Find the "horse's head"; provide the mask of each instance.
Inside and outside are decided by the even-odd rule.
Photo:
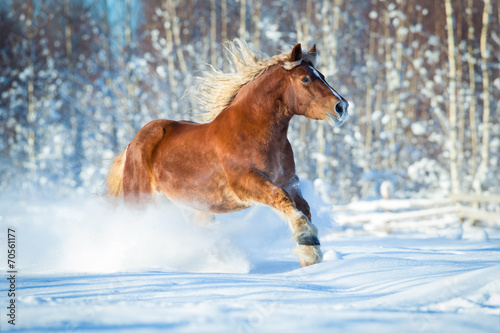
[[[337,126],[341,126],[348,117],[348,102],[326,82],[324,75],[319,72],[314,66],[313,60],[316,54],[316,49],[314,45],[307,53],[304,54],[299,43],[292,50],[288,63],[296,66],[288,70],[289,74],[288,89],[285,90],[284,99],[284,103],[294,114],[301,115],[311,119],[315,119],[326,120],[330,125]]]

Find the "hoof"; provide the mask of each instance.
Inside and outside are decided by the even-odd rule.
[[[306,267],[312,265],[316,264],[315,263],[311,263],[303,261],[302,259],[300,262],[300,263],[302,267]]]
[[[294,252],[298,257],[303,267],[322,262],[323,256],[322,252],[321,251],[320,246],[312,246],[298,245],[294,250]]]

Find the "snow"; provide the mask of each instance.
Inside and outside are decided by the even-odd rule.
[[[312,183],[304,183],[304,192],[313,210],[313,220],[319,228],[324,256],[324,263],[302,268],[291,251],[294,246],[287,225],[268,208],[259,206],[237,213],[219,216],[207,226],[199,226],[192,223],[187,212],[163,201],[145,211],[132,211],[120,205],[114,210],[102,198],[76,194],[57,200],[50,197],[26,198],[2,195],[0,203],[0,240],[5,241],[7,227],[16,229],[17,259],[17,297],[18,315],[15,329],[30,332],[115,332],[274,332],[279,331],[302,332],[443,332],[494,332],[499,330],[500,298],[500,233],[498,229],[477,227],[452,221],[445,224],[429,220],[406,222],[389,234],[335,222],[357,214],[357,205],[363,214],[369,214],[369,203],[352,203],[342,209],[334,209],[314,194]],[[6,308],[8,284],[0,282],[1,310]],[[2,312],[0,329],[13,329]]]
[[[416,122],[412,124],[411,125],[411,129],[414,135],[419,136],[425,134],[427,130],[425,124],[424,124],[420,122]]]

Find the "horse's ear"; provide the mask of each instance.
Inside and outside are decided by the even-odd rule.
[[[316,56],[317,53],[316,48],[316,44],[314,44],[310,50],[309,49],[308,53],[314,56]]]
[[[302,51],[301,44],[299,43],[295,45],[291,53],[290,57],[290,61],[293,62],[298,61],[302,59]]]

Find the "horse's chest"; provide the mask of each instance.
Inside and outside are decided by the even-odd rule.
[[[282,178],[286,171],[290,166],[287,165],[287,159],[288,161],[287,155],[282,151],[276,151],[268,152],[261,154],[261,164],[259,169],[272,181],[274,182],[279,179]]]

